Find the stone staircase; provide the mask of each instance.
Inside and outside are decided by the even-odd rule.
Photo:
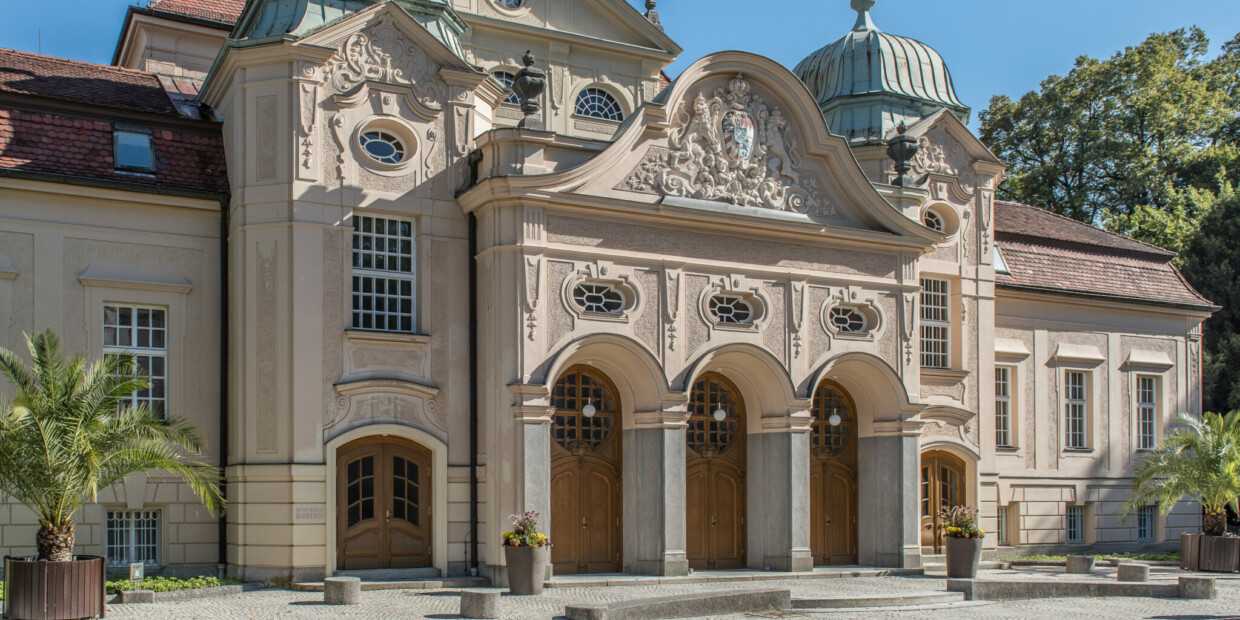
[[[833,613],[854,614],[868,612],[924,611],[976,606],[989,604],[983,601],[967,601],[961,592],[928,591],[924,592],[889,594],[879,595],[806,599],[802,598],[793,599],[792,604],[794,610],[802,610],[814,613]]]

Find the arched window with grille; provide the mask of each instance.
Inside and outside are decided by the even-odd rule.
[[[515,74],[504,70],[497,70],[492,72],[493,77],[502,84],[510,89],[512,88],[515,82]],[[510,92],[507,96],[501,103],[507,105],[512,105],[517,106],[521,105],[520,97],[514,92]]]
[[[615,121],[624,121],[624,113],[620,104],[614,96],[605,90],[595,87],[591,87],[582,90],[577,97],[575,108],[575,114],[579,116]]]

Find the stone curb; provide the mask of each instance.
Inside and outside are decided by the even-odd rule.
[[[792,599],[792,609],[819,610],[859,608],[897,608],[943,604],[964,601],[963,595],[955,592],[934,591],[884,595],[828,598],[802,598]]]
[[[216,597],[232,595],[264,589],[265,585],[261,583],[248,583],[237,585],[231,585],[163,592],[153,592],[152,600],[147,601],[139,600],[122,601],[122,594],[116,594],[107,600],[107,604],[159,603],[163,603],[204,598]]]
[[[566,606],[564,615],[571,620],[658,620],[668,618],[687,618],[736,613],[782,611],[791,608],[791,592],[787,589],[757,589],[758,590],[723,591],[689,594],[604,603]]]
[[[1025,581],[948,579],[947,590],[964,593],[966,600],[987,600],[996,601],[1080,597],[1134,597],[1157,598],[1179,598],[1183,597],[1181,583],[1146,583],[1116,582],[1096,580],[1084,581]]]

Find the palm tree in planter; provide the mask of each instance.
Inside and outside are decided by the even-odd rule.
[[[1235,547],[1227,553],[1235,556],[1222,561],[1228,572],[1240,569],[1240,539],[1213,541],[1213,537],[1222,537],[1226,531],[1226,506],[1236,506],[1240,493],[1240,413],[1233,412],[1227,416],[1207,412],[1200,420],[1183,414],[1176,422],[1178,428],[1167,436],[1161,445],[1149,452],[1134,470],[1133,490],[1122,511],[1124,517],[1155,501],[1163,515],[1168,514],[1181,499],[1189,497],[1200,503],[1203,509],[1203,536],[1199,548],[1202,555],[1214,555],[1213,547]],[[1197,538],[1182,539],[1182,546],[1191,545],[1191,549],[1181,549],[1182,556],[1195,562],[1198,549]]]
[[[38,562],[28,563],[34,567],[43,566],[45,576],[65,571],[46,572],[47,563],[74,562],[74,515],[85,503],[96,501],[99,490],[119,483],[130,474],[160,470],[175,474],[193,490],[212,514],[220,515],[226,506],[218,485],[219,473],[216,467],[190,459],[201,453],[203,442],[197,430],[186,419],[157,412],[145,404],[134,404],[132,396],[151,385],[133,355],[109,355],[90,363],[81,355],[66,357],[55,334],[50,330],[25,337],[32,363],[29,367],[14,352],[0,348],[0,371],[14,388],[11,401],[0,406],[0,492],[34,511],[41,527],[37,535]],[[103,559],[96,559],[100,591],[77,594],[84,600],[97,598],[102,612]],[[20,587],[6,593],[6,610],[20,604]],[[10,588],[18,587],[14,580],[12,561],[5,575]],[[46,592],[54,592],[55,584],[48,583]]]

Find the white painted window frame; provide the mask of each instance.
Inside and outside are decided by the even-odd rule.
[[[160,509],[142,509],[138,510],[118,509],[108,509],[104,516],[104,550],[110,567],[125,567],[140,560],[145,566],[156,567],[161,565],[162,552],[161,548],[163,515]],[[114,533],[125,536],[124,543],[113,544],[111,538]],[[117,532],[115,528],[114,515],[119,519],[123,519],[123,531]],[[117,548],[123,549],[124,555],[118,558],[112,551]]]
[[[384,214],[355,214],[353,216],[353,232],[351,236],[351,287],[350,324],[354,330],[394,333],[418,333],[418,303],[419,299],[416,276],[418,268],[417,224],[415,220]],[[389,260],[404,258],[405,254],[398,252],[367,250],[359,247],[359,241],[367,236],[383,239],[386,245],[389,240],[403,241],[408,240],[410,244],[410,266],[408,270],[388,268]],[[394,296],[398,304],[406,299],[405,295],[373,292],[375,286],[381,284],[386,288],[389,283],[395,283],[398,287],[407,284],[410,292],[407,298],[409,302],[409,312],[378,310],[373,304],[370,310],[362,309],[364,296],[369,296],[374,302],[383,302],[384,307]],[[409,224],[410,233],[407,239],[399,234],[375,233],[375,221]],[[361,267],[358,257],[364,253],[369,253],[372,257],[383,256],[385,265],[384,269]],[[408,317],[408,329],[398,324],[397,329],[391,329],[389,321],[393,316],[399,321]],[[372,285],[372,292],[367,293],[361,290],[368,279]],[[368,220],[371,225],[371,233],[361,230]],[[369,315],[373,321],[367,327],[365,319]],[[380,318],[384,326],[378,328]]]
[[[1011,366],[1001,365],[995,365],[995,408],[996,448],[1016,448],[1014,419],[1015,417],[1013,391],[1014,384],[1015,368]]]
[[[1159,377],[1147,374],[1140,374],[1135,377],[1134,389],[1135,401],[1134,419],[1136,428],[1136,449],[1140,451],[1153,449],[1157,446],[1158,438],[1158,431],[1160,384]]]
[[[1063,373],[1062,417],[1064,450],[1089,450],[1091,437],[1090,428],[1090,403],[1091,379],[1089,371],[1078,369],[1065,369]],[[1075,376],[1080,378],[1079,386],[1074,381]]]
[[[150,378],[151,385],[148,389],[131,394],[128,399],[131,406],[144,403],[150,405],[156,412],[166,415],[169,409],[170,375],[169,345],[172,337],[169,308],[164,306],[108,302],[103,305],[100,321],[103,355],[132,355]],[[140,327],[137,321],[140,311],[163,314],[163,327]],[[139,329],[148,331],[148,340],[160,331],[163,335],[163,345],[159,347],[138,344]],[[108,332],[109,328],[117,330],[130,330],[130,345],[120,344],[120,339],[109,345]],[[120,324],[119,316],[122,310],[130,310],[130,322],[126,325]],[[118,318],[116,324],[108,324],[108,310],[114,310]],[[159,373],[154,371],[156,359],[163,368]],[[157,396],[151,392],[159,391],[159,382],[162,382],[162,394]]]
[[[922,290],[920,296],[920,316],[921,320],[920,339],[921,347],[920,358],[922,368],[943,370],[951,368],[952,361],[951,350],[952,346],[951,315],[951,302],[952,294],[950,282],[946,279],[927,277],[921,277]]]

